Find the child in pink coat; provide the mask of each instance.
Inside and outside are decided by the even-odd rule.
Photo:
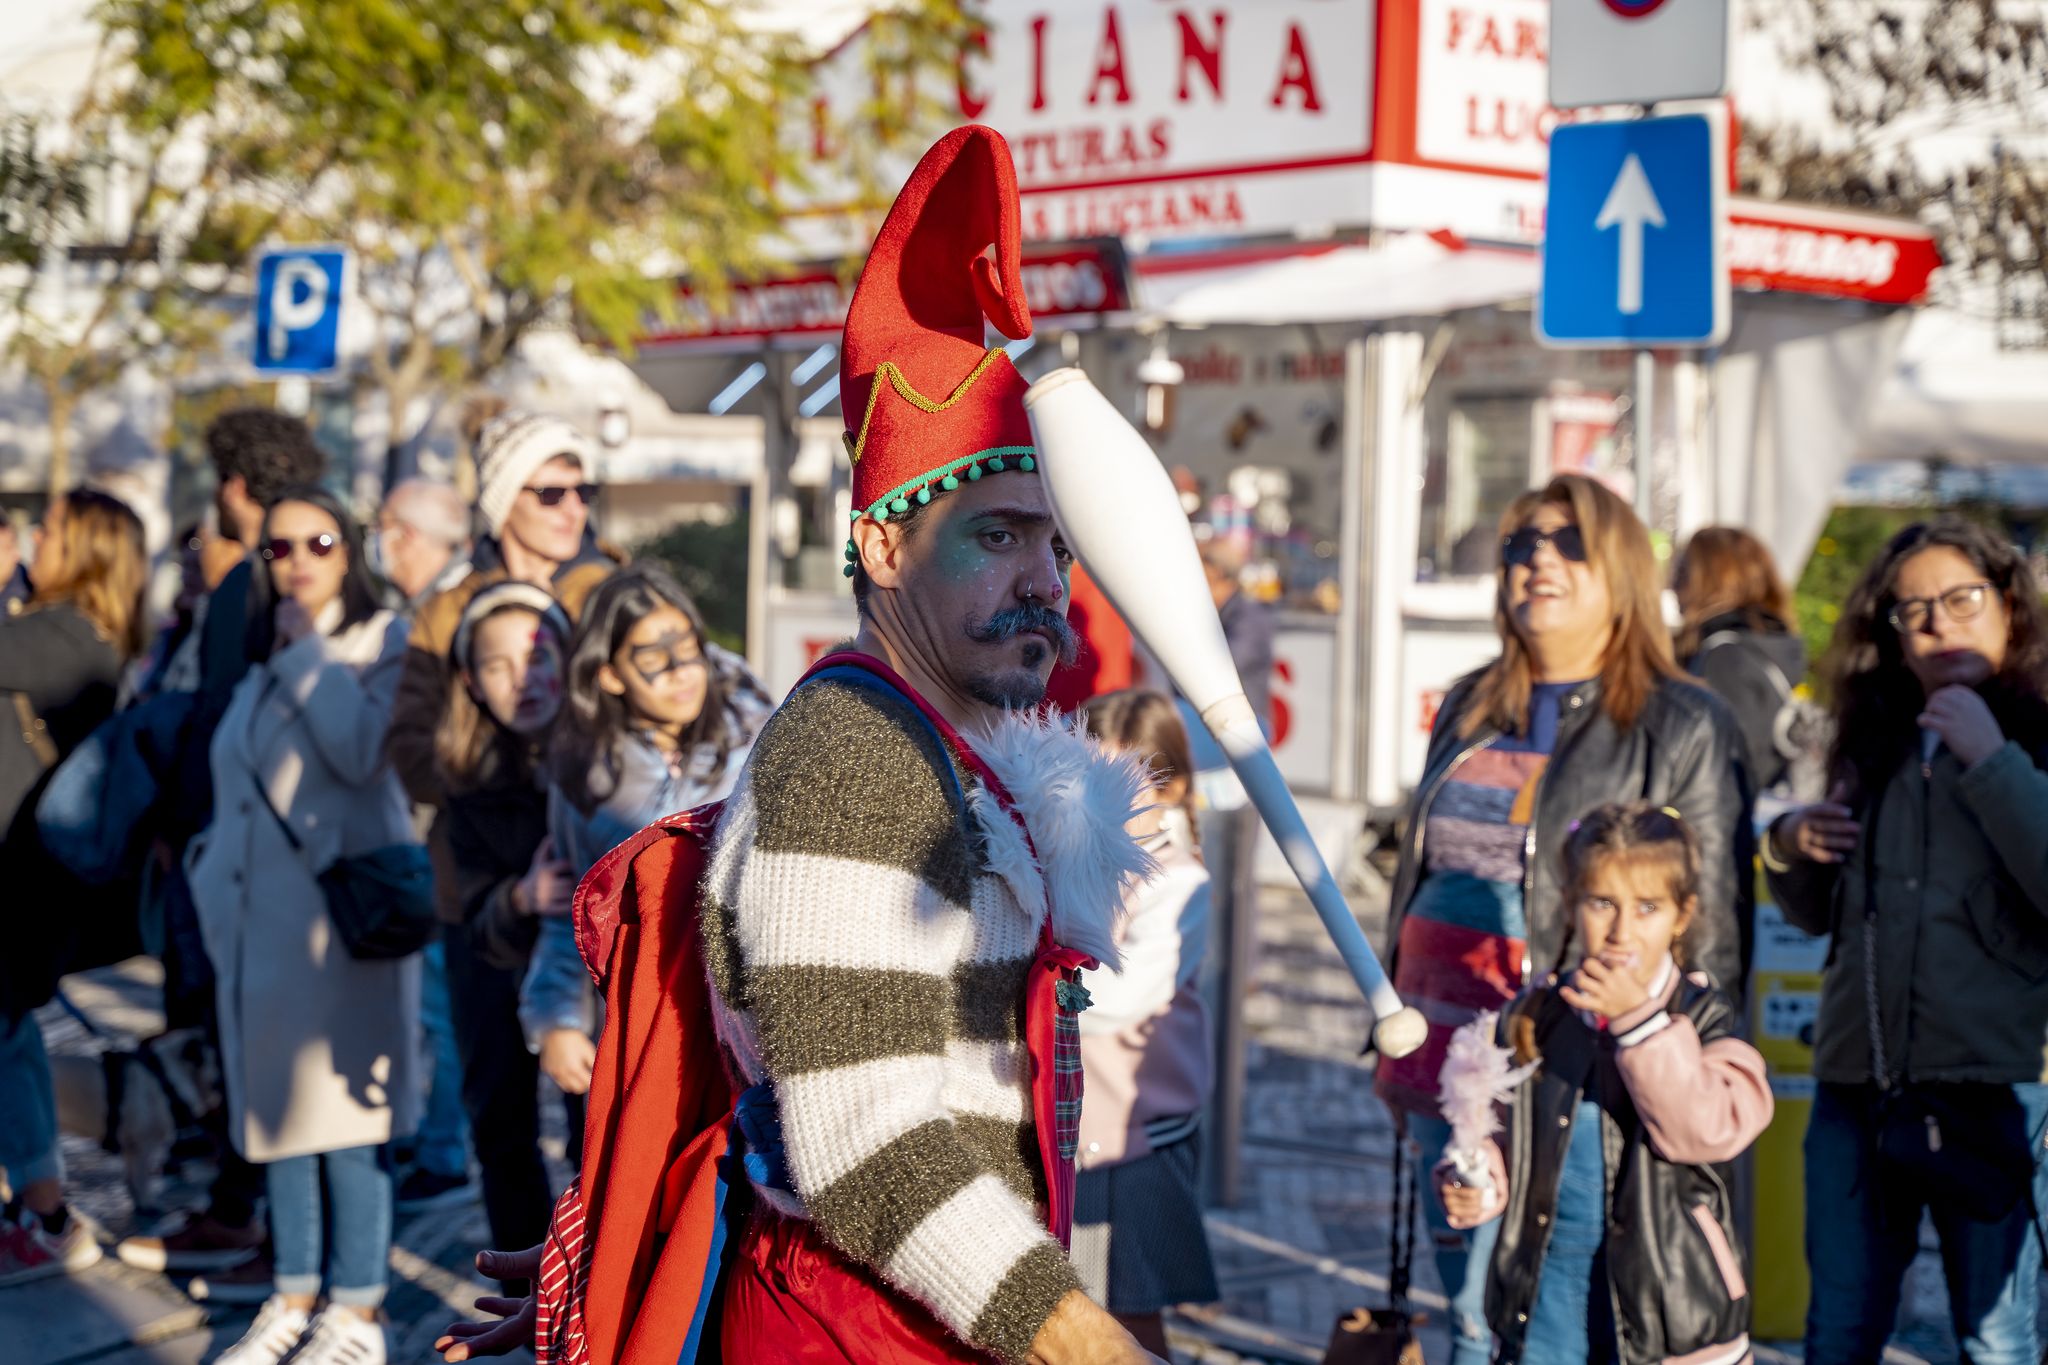
[[[1565,888],[1580,960],[1574,968],[1522,993],[1501,1022],[1501,1040],[1519,1064],[1538,1063],[1514,1094],[1507,1152],[1490,1140],[1463,1160],[1464,1178],[1448,1159],[1435,1177],[1455,1227],[1503,1219],[1487,1285],[1487,1317],[1501,1343],[1497,1361],[1536,1365],[1608,1360],[1628,1365],[1732,1365],[1749,1357],[1749,1294],[1725,1168],[1768,1126],[1774,1105],[1762,1057],[1735,1033],[1740,1021],[1733,1007],[1704,975],[1684,972],[1683,936],[1696,910],[1700,860],[1697,841],[1676,812],[1640,803],[1600,807],[1577,822],[1563,849]]]

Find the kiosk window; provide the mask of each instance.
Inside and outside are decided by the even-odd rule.
[[[1451,404],[1444,436],[1432,452],[1425,475],[1418,552],[1418,579],[1425,581],[1490,574],[1497,567],[1497,521],[1509,503],[1531,485],[1534,399],[1519,397],[1460,398]]]

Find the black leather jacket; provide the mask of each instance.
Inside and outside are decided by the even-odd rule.
[[[1560,849],[1573,821],[1604,802],[1643,800],[1676,809],[1698,838],[1703,861],[1699,911],[1686,935],[1687,961],[1740,1004],[1751,954],[1755,897],[1753,796],[1739,732],[1724,702],[1700,685],[1667,678],[1656,685],[1634,725],[1622,731],[1601,708],[1599,680],[1584,683],[1563,699],[1555,746],[1541,778],[1527,838],[1524,895],[1528,932],[1524,982],[1571,964],[1559,963],[1567,920],[1561,906]],[[1474,675],[1460,681],[1446,698],[1436,719],[1421,783],[1410,806],[1394,885],[1384,961],[1394,975],[1402,921],[1421,880],[1429,805],[1458,762],[1499,734],[1485,725],[1468,738],[1459,735],[1459,723],[1470,700]]]
[[[1517,1015],[1532,1019],[1544,1067],[1518,1091],[1503,1156],[1508,1168],[1508,1196],[1488,1283],[1487,1314],[1502,1346],[1496,1360],[1506,1365],[1520,1358],[1557,1207],[1560,1179],[1578,1105],[1588,1094],[1599,1101],[1609,1223],[1605,1250],[1608,1284],[1622,1365],[1647,1365],[1733,1342],[1749,1331],[1750,1309],[1742,1244],[1734,1225],[1725,1167],[1682,1165],[1663,1160],[1649,1142],[1615,1062],[1616,1040],[1582,1025],[1553,988],[1526,991],[1502,1022],[1505,1036]],[[1703,1044],[1733,1034],[1738,1019],[1722,994],[1681,977],[1666,1012],[1692,1020]],[[1742,1297],[1733,1297],[1716,1251],[1742,1265]],[[1713,1246],[1702,1216],[1719,1229],[1721,1247]]]

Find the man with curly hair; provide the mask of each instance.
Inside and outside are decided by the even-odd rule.
[[[214,471],[220,534],[242,545],[245,556],[194,610],[200,677],[156,823],[166,871],[160,891],[166,925],[166,1015],[170,1026],[214,1025],[212,973],[197,931],[196,915],[181,871],[183,847],[212,820],[213,802],[209,752],[214,732],[248,664],[248,597],[254,574],[262,568],[257,543],[267,509],[292,487],[319,482],[327,460],[304,421],[274,409],[249,407],[226,411],[209,425],[204,438]],[[206,1211],[176,1230],[127,1238],[117,1247],[120,1260],[140,1268],[197,1275],[194,1291],[216,1302],[261,1302],[269,1293],[272,1276],[265,1227],[256,1217],[256,1199],[264,1191],[263,1171],[241,1159],[222,1133],[221,1164]]]

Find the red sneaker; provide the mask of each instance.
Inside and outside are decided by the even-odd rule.
[[[64,1234],[48,1234],[35,1214],[23,1210],[19,1221],[0,1216],[0,1288],[88,1268],[101,1258],[98,1242],[80,1218],[74,1213]]]

